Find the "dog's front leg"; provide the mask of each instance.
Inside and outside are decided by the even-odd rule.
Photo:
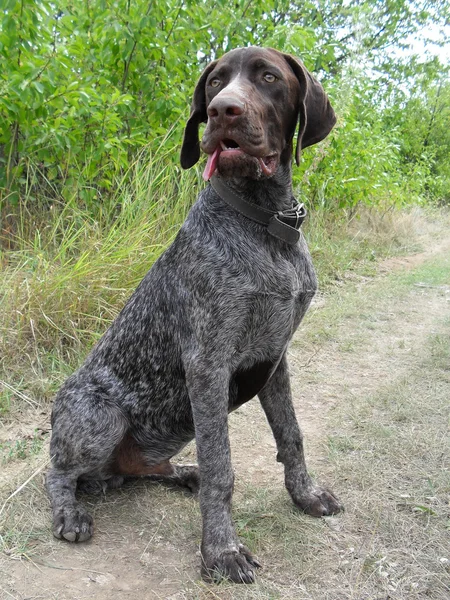
[[[314,484],[308,474],[304,456],[303,439],[296,417],[292,401],[289,376],[286,355],[284,355],[274,374],[258,395],[276,440],[278,452],[277,460],[283,463],[285,468],[285,484],[296,506],[308,514],[318,517],[338,513],[342,508],[341,504],[331,491]]]
[[[200,471],[200,505],[203,522],[203,532],[201,549],[202,559],[202,576],[209,580],[219,580],[225,577],[237,583],[252,583],[255,579],[254,572],[259,563],[239,541],[232,521],[231,506],[234,478],[231,463],[228,430],[228,413],[229,373],[212,365],[210,360],[196,360],[190,362],[186,373],[186,377],[193,413],[195,428],[198,459]]]

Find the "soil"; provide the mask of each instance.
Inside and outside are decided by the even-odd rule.
[[[177,600],[196,597],[231,598],[230,590],[206,586],[199,582],[199,557],[200,523],[197,499],[159,486],[136,484],[115,492],[100,500],[90,500],[96,517],[96,533],[89,543],[73,545],[52,539],[49,528],[33,542],[31,550],[0,557],[0,597],[19,599],[96,599],[100,600],[161,598]],[[371,314],[371,327],[364,329],[364,344],[355,352],[343,350],[340,333],[345,330],[346,345],[353,343],[351,331],[361,337],[361,329],[352,322],[338,322],[332,335],[326,335],[317,346],[310,340],[304,343],[304,331],[316,327],[321,312],[332,301],[329,296],[318,297],[304,326],[298,331],[290,350],[292,384],[296,411],[304,432],[310,469],[318,479],[327,474],[327,459],[324,444],[328,429],[328,414],[339,402],[344,402],[351,390],[371,394],[408,366],[412,348],[420,346],[438,317],[450,309],[450,288],[435,290],[417,285],[418,302],[393,298],[388,313],[378,313],[367,305],[365,312]],[[263,412],[254,399],[230,417],[230,434],[236,478],[235,506],[244,502],[248,483],[255,489],[283,489],[283,472],[276,460],[275,444]],[[413,256],[388,259],[381,263],[375,278],[362,278],[347,285],[362,288],[384,278],[389,274],[415,268],[430,257],[450,252],[450,239],[436,241],[428,251]],[[259,557],[266,567],[259,575],[259,579],[277,581],[284,578],[271,564],[269,553]],[[26,430],[38,426],[46,430],[48,415],[30,411],[29,419],[21,426]],[[42,487],[42,474],[35,479],[43,506],[44,520],[50,517]],[[183,453],[179,462],[195,462],[195,448],[191,445]],[[353,318],[361,324],[361,314]],[[166,523],[171,527],[166,536]],[[152,517],[152,504],[156,509]]]

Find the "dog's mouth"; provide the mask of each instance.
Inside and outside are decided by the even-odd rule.
[[[230,138],[221,139],[215,150],[210,154],[208,156],[207,163],[203,175],[204,180],[207,181],[212,177],[217,169],[219,162],[219,158],[226,159],[232,159],[241,157],[249,157],[257,161],[263,174],[267,177],[269,177],[273,175],[278,165],[276,158],[277,154],[272,154],[262,157],[256,157],[243,150],[236,141]]]

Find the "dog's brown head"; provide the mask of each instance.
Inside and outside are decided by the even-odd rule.
[[[238,176],[258,179],[273,176],[279,165],[290,161],[292,154],[292,141],[299,122],[296,152],[296,161],[299,165],[301,149],[323,140],[332,129],[336,121],[335,114],[321,85],[311,75],[300,61],[293,57],[273,49],[250,47],[234,50],[208,65],[202,74],[195,89],[190,118],[186,125],[181,153],[181,166],[186,169],[194,165],[200,158],[200,148],[209,156],[203,177],[208,180],[216,170],[224,177]],[[207,123],[201,143],[199,143],[199,123]]]

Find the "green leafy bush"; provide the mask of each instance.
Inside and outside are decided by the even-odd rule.
[[[344,4],[341,0],[320,0],[297,5],[287,0],[193,1],[91,0],[87,3],[75,3],[70,0],[3,0],[0,27],[0,199],[2,216],[16,213],[18,204],[46,211],[55,199],[83,206],[94,216],[102,212],[105,197],[114,197],[113,186],[145,147],[154,152],[170,128],[173,151],[167,158],[175,164],[183,124],[197,76],[208,62],[233,47],[251,44],[269,45],[302,57],[310,69],[318,71],[338,108],[340,123],[330,143],[305,155],[303,181],[311,185],[313,201],[335,207],[353,207],[360,202],[373,203],[424,197],[421,181],[426,181],[426,196],[448,198],[449,108],[449,83],[435,85],[440,76],[438,63],[417,94],[412,93],[420,67],[414,64],[409,73],[399,71],[399,61],[387,60],[386,44],[404,45],[403,38],[426,23],[446,18],[430,6],[406,0]],[[361,69],[349,85],[348,70],[362,61],[375,66],[390,83],[384,92],[375,91],[376,72],[372,69],[370,78]],[[399,78],[392,102],[393,71]]]

